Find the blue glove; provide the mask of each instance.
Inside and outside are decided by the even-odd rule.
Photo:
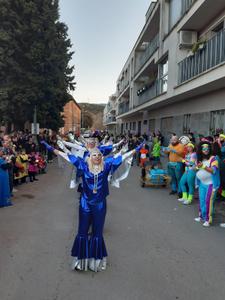
[[[177,151],[173,149],[171,149],[170,152],[175,153],[177,153]]]
[[[54,149],[54,148],[46,142],[45,141],[41,141],[40,143],[45,146],[48,151],[52,151],[53,153]]]
[[[142,143],[134,149],[136,150],[134,151],[139,152],[140,151],[144,144],[145,143]]]
[[[161,146],[161,150],[164,151],[170,151],[169,147],[167,147]]]

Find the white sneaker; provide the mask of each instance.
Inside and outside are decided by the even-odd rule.
[[[208,221],[205,221],[203,224],[204,227],[209,227],[210,225]]]
[[[180,202],[184,202],[186,200],[182,198],[178,198],[179,203]]]
[[[220,227],[225,228],[225,223],[221,223],[220,226]]]
[[[186,205],[190,205],[192,203],[188,200],[186,200],[182,202],[184,203],[182,204]]]
[[[201,218],[200,217],[196,217],[194,220],[197,222],[200,222],[201,220]]]

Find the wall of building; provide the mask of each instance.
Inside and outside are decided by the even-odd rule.
[[[61,131],[64,135],[70,131],[72,131],[78,134],[80,133],[81,123],[81,110],[74,100],[70,100],[64,107],[64,113],[63,111],[64,119],[65,123],[63,129],[62,127]]]

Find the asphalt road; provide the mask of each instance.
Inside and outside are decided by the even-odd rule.
[[[124,181],[120,189],[111,189],[111,193],[108,199],[108,211],[104,235],[109,256],[107,270],[100,273],[94,273],[90,271],[82,273],[70,270],[71,257],[70,252],[78,221],[77,217],[78,199],[75,191],[68,188],[70,169],[60,170],[55,166],[51,165],[47,174],[39,176],[39,181],[21,186],[15,195],[14,207],[0,209],[0,300],[71,300],[78,299],[131,300],[135,299],[168,300],[172,299],[187,300],[210,299],[225,300],[225,230],[215,225],[209,228],[204,228],[193,220],[197,213],[197,202],[193,205],[187,207],[177,202],[174,196],[169,196],[167,189],[159,189],[141,188],[138,179],[140,170],[134,166],[128,179]],[[216,222],[223,218],[224,205],[219,207]]]

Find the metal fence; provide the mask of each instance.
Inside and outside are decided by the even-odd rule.
[[[156,97],[160,94],[161,94],[161,87],[160,80],[156,80],[150,88],[145,92],[141,95],[139,95],[136,102],[134,106],[136,107],[145,103],[151,100]]]
[[[118,114],[119,115],[123,114],[129,111],[129,102],[124,102],[120,104],[119,103]]]
[[[111,117],[106,118],[106,123],[105,121],[106,124],[114,122],[116,122],[116,117],[115,116],[111,116]]]
[[[196,53],[186,58],[178,64],[179,71],[178,74],[178,85],[218,65],[221,63],[225,62],[225,30],[222,30],[219,32],[202,46],[202,49],[198,49]]]
[[[182,10],[181,12],[183,16],[190,8],[195,1],[196,3],[196,0],[182,0]]]

